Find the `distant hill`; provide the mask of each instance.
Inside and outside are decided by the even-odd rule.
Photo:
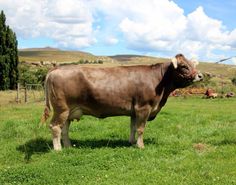
[[[37,48],[19,49],[19,57],[20,61],[31,62],[49,61],[53,62],[62,63],[73,62],[77,62],[81,60],[94,61],[98,60],[102,60],[104,65],[108,66],[121,65],[135,65],[160,63],[165,62],[171,59],[147,56],[137,55],[131,55],[127,54],[127,55],[104,56],[96,56],[92,54],[87,52],[77,51],[66,51],[55,48],[47,47],[45,48]],[[236,66],[234,65],[218,64],[212,63],[200,62],[199,66],[197,67],[200,71],[209,73],[217,76],[220,78],[231,78],[236,75]]]
[[[46,47],[42,48],[27,48],[19,49],[19,51],[60,51],[60,49],[56,48],[49,47]]]
[[[145,57],[146,56],[138,55],[130,55],[126,54],[128,55],[123,54],[125,55],[120,55],[108,56],[116,60],[123,62],[124,61],[128,61],[132,59],[133,58]]]
[[[123,64],[148,64],[161,63],[167,61],[168,59],[161,58],[148,56],[136,55],[116,55],[114,56],[108,56],[111,58],[118,62],[118,63]]]
[[[50,61],[61,63],[59,62],[77,62],[82,59],[84,60],[93,61],[98,59],[99,58],[103,59],[105,58],[106,59],[108,57],[99,57],[95,56],[90,53],[79,51],[68,51],[60,50],[56,48],[51,48],[48,47],[44,48],[38,48],[20,49],[19,52],[19,59],[20,61],[31,62]]]

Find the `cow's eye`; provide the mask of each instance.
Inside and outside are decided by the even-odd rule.
[[[181,65],[182,70],[183,69],[187,69],[186,70],[189,68],[185,65]]]

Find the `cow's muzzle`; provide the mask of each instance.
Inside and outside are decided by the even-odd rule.
[[[198,72],[195,76],[195,80],[194,78],[193,82],[202,81],[204,77],[204,75],[202,73]]]

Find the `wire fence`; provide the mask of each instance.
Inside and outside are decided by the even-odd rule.
[[[16,100],[17,103],[22,103],[37,102],[44,101],[45,98],[44,89],[43,85],[39,84],[25,84],[23,87],[22,85],[18,83],[17,87]]]

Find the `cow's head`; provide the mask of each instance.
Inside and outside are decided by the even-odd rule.
[[[174,82],[177,88],[185,87],[193,83],[194,82],[199,81],[203,79],[203,75],[199,72],[196,69],[196,65],[199,63],[196,61],[191,61],[185,58],[184,55],[180,54],[178,54],[172,59],[172,63],[174,68],[173,79],[174,77]]]

